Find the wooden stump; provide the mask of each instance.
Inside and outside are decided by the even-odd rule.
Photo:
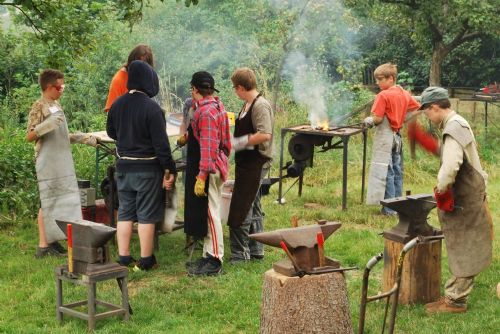
[[[301,278],[284,276],[271,269],[264,274],[261,315],[260,333],[271,333],[275,334],[284,333],[337,333],[341,334],[353,333],[350,315],[348,298],[344,275],[340,272],[335,272],[318,275],[308,275]]]
[[[441,240],[419,244],[406,254],[403,265],[403,270],[399,294],[399,303],[403,304],[418,303],[426,303],[438,300],[440,296],[441,276]],[[396,277],[397,265],[397,261],[404,244],[387,239],[385,239],[384,257],[383,290],[387,291],[393,287]]]

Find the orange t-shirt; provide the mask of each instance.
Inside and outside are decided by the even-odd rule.
[[[420,104],[405,90],[398,86],[393,86],[380,92],[376,97],[371,110],[371,113],[382,118],[382,117],[386,116],[393,131],[396,132],[402,128],[406,115],[407,111],[412,111],[420,108]]]
[[[125,68],[121,68],[113,77],[111,82],[105,107],[105,111],[108,112],[111,106],[116,99],[128,91],[127,86],[128,77],[128,73]]]

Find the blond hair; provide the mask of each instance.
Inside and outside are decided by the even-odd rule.
[[[397,65],[390,63],[386,63],[377,67],[374,72],[374,77],[377,78],[386,78],[393,77],[395,82],[397,78]]]

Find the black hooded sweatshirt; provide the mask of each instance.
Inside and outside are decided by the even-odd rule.
[[[107,121],[107,134],[116,141],[117,152],[120,158],[117,163],[117,172],[134,172],[163,171],[168,169],[172,173],[176,173],[175,164],[172,158],[170,147],[166,131],[166,121],[162,109],[152,98],[159,92],[159,82],[157,74],[150,65],[142,61],[133,61],[128,68],[128,80],[127,87],[129,91],[114,102],[109,111]],[[150,158],[157,157],[153,159],[129,159],[132,158]]]

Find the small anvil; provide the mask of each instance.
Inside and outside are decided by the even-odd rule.
[[[393,198],[380,201],[381,204],[397,212],[398,212],[399,220],[398,224],[389,230],[383,232],[384,238],[403,243],[405,243],[418,236],[431,236],[441,234],[441,231],[436,229],[427,223],[427,218],[431,210],[436,207],[433,195],[429,194],[417,194]]]
[[[73,244],[73,260],[75,273],[86,274],[103,268],[102,266],[110,261],[109,247],[105,244],[116,234],[116,229],[105,225],[85,220],[69,221],[56,220],[57,226],[67,235],[67,224],[72,224]]]
[[[317,238],[318,232],[321,232],[325,240],[339,228],[342,224],[335,222],[327,222],[320,224],[303,226],[294,228],[281,229],[273,231],[253,234],[248,237],[267,245],[280,248],[283,241],[289,251],[291,259],[285,259],[273,264],[273,270],[286,276],[294,276],[299,272],[314,272],[320,270],[320,258]],[[325,257],[324,268],[340,268],[340,263],[333,259]]]

